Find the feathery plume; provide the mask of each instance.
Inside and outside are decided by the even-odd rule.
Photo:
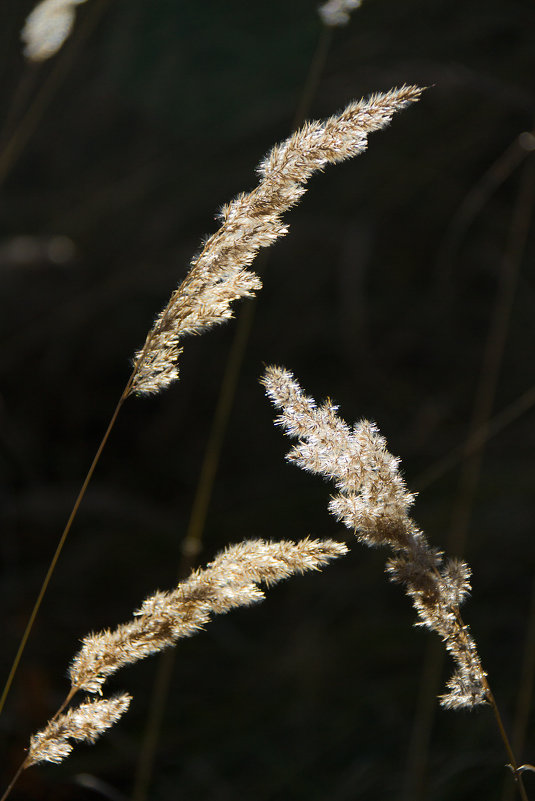
[[[232,317],[231,303],[239,298],[252,296],[262,287],[259,277],[248,269],[260,249],[268,246],[288,231],[280,216],[297,203],[305,191],[305,184],[314,172],[363,152],[367,145],[367,135],[388,125],[394,113],[420,98],[422,89],[415,86],[403,86],[397,89],[349,104],[343,112],[326,120],[307,123],[284,142],[274,147],[257,169],[260,179],[258,186],[249,193],[242,193],[223,209],[220,215],[221,227],[206,242],[200,254],[193,259],[189,273],[172,295],[147,336],[144,346],[135,356],[136,364],[131,386],[132,393],[156,393],[178,378],[177,362],[182,350],[180,344],[185,335],[198,333]]]
[[[132,621],[119,626],[114,630],[90,635],[83,640],[82,647],[72,662],[69,673],[73,689],[81,689],[91,692],[99,692],[105,680],[123,666],[135,662],[175,644],[178,639],[190,636],[206,625],[214,614],[222,614],[237,606],[250,605],[263,599],[264,595],[258,584],[263,583],[269,586],[294,574],[320,568],[330,560],[347,552],[346,545],[330,540],[317,541],[306,539],[296,543],[288,541],[274,542],[254,540],[230,546],[203,569],[196,570],[172,592],[159,592],[145,600]]]
[[[276,421],[288,435],[299,439],[286,458],[304,469],[334,481],[339,492],[330,501],[329,510],[364,542],[372,546],[389,546],[394,554],[386,563],[390,579],[404,585],[420,619],[419,623],[438,633],[456,664],[457,670],[448,684],[449,693],[440,698],[445,707],[472,707],[487,701],[488,686],[475,643],[468,628],[460,618],[459,607],[470,591],[470,571],[467,565],[457,560],[445,560],[443,553],[431,547],[408,513],[415,497],[408,491],[399,470],[399,460],[388,452],[385,440],[374,425],[364,419],[351,429],[337,414],[337,408],[329,401],[318,407],[313,399],[304,394],[299,384],[289,371],[276,367],[268,367],[262,379],[268,396],[281,413]]]
[[[111,699],[91,700],[67,711],[51,720],[44,729],[31,737],[29,750],[24,764],[25,768],[43,761],[58,763],[68,756],[74,747],[70,740],[94,743],[102,733],[112,726],[128,709],[132,697],[127,694],[122,694]]]
[[[74,25],[75,17],[75,6],[82,4],[87,0],[42,0],[32,11],[26,19],[25,24],[21,32],[21,38],[25,45],[23,54],[31,61],[39,62],[46,60],[58,52],[70,34]]]
[[[104,681],[120,668],[176,643],[179,638],[190,636],[203,627],[214,614],[222,614],[237,606],[248,605],[263,600],[264,594],[258,585],[262,583],[268,586],[297,573],[318,569],[335,558],[348,552],[345,544],[329,540],[311,540],[307,538],[296,543],[288,541],[272,542],[253,540],[230,546],[203,569],[195,571],[172,592],[158,592],[146,599],[131,621],[113,630],[90,635],[83,640],[82,647],[70,666],[71,689],[67,701],[80,689],[99,694]],[[72,741],[94,741],[120,718],[128,708],[132,696],[124,694],[108,700],[89,701],[53,717],[43,729],[31,737],[27,756],[16,775],[14,782],[22,770],[40,762],[60,762],[72,752]]]
[[[356,9],[361,5],[362,0],[330,0],[319,7],[318,11],[323,23],[329,27],[334,27],[346,25],[349,21],[351,12]]]

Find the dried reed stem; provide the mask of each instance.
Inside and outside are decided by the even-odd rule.
[[[253,296],[262,285],[258,276],[248,269],[260,249],[268,246],[288,231],[280,216],[297,203],[306,190],[305,185],[314,172],[321,170],[329,163],[337,163],[365,151],[368,133],[382,128],[389,123],[394,113],[420,97],[422,89],[415,86],[404,86],[348,105],[343,112],[326,120],[307,123],[282,144],[275,146],[258,168],[260,183],[250,192],[241,194],[223,209],[220,215],[222,223],[218,231],[207,240],[200,254],[192,260],[190,272],[173,294],[148,335],[143,348],[137,354],[132,393],[156,393],[178,378],[177,362],[182,349],[180,343],[185,335],[198,333],[232,317],[231,303],[239,298]]]

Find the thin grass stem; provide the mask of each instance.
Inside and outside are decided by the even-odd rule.
[[[139,367],[148,349],[152,343],[152,334],[147,339],[137,359],[130,375],[118,401],[80,489],[51,561],[22,638],[0,699],[0,714],[1,714],[28,639],[53,573],[66,540],[104,449],[107,443],[121,409],[125,401],[130,395],[133,383]]]
[[[42,584],[28,621],[0,698],[0,715],[2,711],[23,653],[45,594],[65,543],[79,508],[86,493],[87,489],[115,423],[121,408],[129,393],[134,373],[133,372],[123,391],[92,461],[71,511],[62,533]]]
[[[22,762],[16,772],[0,799],[0,801],[6,801],[6,800],[15,786],[22,773],[27,767],[28,760],[26,757]],[[50,718],[49,723],[53,722],[63,711],[78,691],[78,688],[75,687],[70,689],[70,690],[63,702],[54,715]]]
[[[512,745],[515,753],[521,757],[524,748],[533,698],[535,673],[535,580],[532,589],[532,594],[527,626],[520,680],[518,690],[512,735]],[[502,801],[511,801],[513,797],[514,786],[510,779],[504,782]]]
[[[436,261],[436,275],[440,291],[444,291],[450,282],[452,266],[466,234],[474,220],[497,190],[514,172],[532,152],[535,145],[534,130],[530,133],[525,132],[516,137],[492,164],[465,196],[454,216],[438,249]]]
[[[6,801],[6,800],[15,786],[22,773],[25,768],[25,761],[23,761],[16,772],[0,799],[0,801]]]
[[[243,308],[239,314],[231,348],[228,355],[210,431],[204,454],[187,530],[181,545],[181,554],[177,578],[184,578],[197,561],[201,552],[205,525],[229,419],[234,402],[238,380],[253,322],[256,303],[252,298]],[[133,801],[144,801],[147,797],[171,684],[175,660],[175,650],[168,650],[160,656],[154,681],[141,751],[137,762],[132,795]]]
[[[455,447],[443,457],[426,469],[413,480],[415,488],[420,491],[427,488],[478,450],[488,443],[490,439],[498,434],[535,406],[535,386],[532,386],[490,419],[488,423],[476,429],[468,441]]]
[[[529,801],[527,796],[518,762],[506,731],[498,705],[487,678],[484,673],[482,676],[482,684],[484,688],[486,699],[491,706],[505,750],[510,761],[510,766],[521,797],[522,801]],[[456,620],[460,630],[461,636],[465,637],[466,626],[461,616],[459,609],[455,609]]]
[[[292,123],[292,130],[295,130],[301,126],[309,113],[321,78],[326,64],[333,36],[333,28],[323,25],[317,45],[313,55],[301,94],[295,112]]]
[[[487,696],[492,708],[498,727],[499,731],[510,761],[510,766],[522,801],[529,801],[524,785],[522,775],[510,742],[505,729],[499,709],[489,685],[485,679]]]

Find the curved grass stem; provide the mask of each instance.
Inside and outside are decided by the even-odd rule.
[[[485,680],[487,696],[489,702],[492,708],[497,723],[501,738],[504,744],[508,757],[510,761],[510,765],[519,794],[522,801],[529,801],[523,781],[522,774],[503,724],[502,718],[493,694],[487,681]]]
[[[134,369],[123,391],[92,461],[66,523],[48,568],[25,629],[0,698],[0,714],[2,711],[30,634],[52,576],[77,513],[101,456],[103,450],[108,440],[121,408],[129,393],[135,371]]]

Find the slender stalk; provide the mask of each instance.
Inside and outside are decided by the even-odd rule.
[[[0,152],[0,186],[20,156],[35,130],[46,109],[71,66],[77,47],[83,39],[87,38],[96,25],[109,0],[101,0],[94,4],[91,10],[85,17],[85,24],[78,28],[74,40],[70,44],[68,51],[60,57],[49,75],[48,80],[44,83]],[[0,714],[1,714],[32,628],[56,565],[73,522],[121,407],[129,392],[136,367],[123,392],[86,476],[61,536],[49,566],[20,643],[0,698]],[[26,90],[21,90],[23,97]],[[31,76],[36,75],[33,69]],[[7,123],[4,130],[8,128]]]
[[[132,801],[142,801],[147,797],[151,780],[163,722],[174,669],[176,649],[172,648],[163,653],[157,663],[156,673],[152,689],[149,708],[140,751],[139,758],[136,763],[136,767],[132,792]]]
[[[238,380],[254,317],[255,303],[253,298],[243,308],[238,318],[233,342],[228,356],[210,431],[205,450],[186,534],[182,542],[178,578],[183,579],[196,562],[201,551],[204,529],[229,418],[232,410]],[[140,755],[137,762],[132,795],[133,801],[143,801],[147,796],[171,683],[175,659],[175,649],[170,649],[162,654],[158,663]]]
[[[184,577],[184,572],[191,567],[191,559],[195,560],[202,547],[202,541],[207,514],[210,504],[228,423],[236,395],[236,389],[253,322],[256,305],[252,298],[244,306],[239,315],[232,344],[227,359],[209,435],[204,455],[189,522],[185,537],[182,544],[182,556],[179,570],[180,578]]]
[[[412,481],[418,491],[425,489],[431,485],[473,453],[487,444],[490,439],[500,433],[512,423],[532,408],[535,404],[535,386],[532,386],[490,419],[487,423],[476,429],[468,441],[455,447],[447,454],[425,470]]]
[[[487,681],[485,680],[487,695],[488,700],[492,707],[493,711],[500,733],[500,735],[506,749],[515,781],[522,801],[529,801],[524,785],[522,775],[510,742],[504,727],[501,715],[493,694]]]
[[[529,801],[527,796],[519,766],[507,733],[505,729],[500,711],[489,683],[483,670],[482,673],[482,685],[485,691],[486,700],[488,701],[492,708],[501,738],[510,762],[510,766],[521,797],[522,801]],[[466,627],[458,608],[454,611],[459,631],[460,636],[466,639]]]
[[[77,513],[105,446],[108,440],[121,408],[129,393],[134,375],[134,369],[122,393],[89,468],[62,533],[42,584],[18,648],[0,699],[0,714],[2,711],[8,694],[34,623],[57,563]]]
[[[533,150],[533,143],[527,137],[533,138],[534,130],[530,133],[524,132],[514,139],[510,144],[481,177],[466,195],[457,210],[438,249],[436,261],[436,274],[440,292],[444,291],[450,282],[452,266],[468,229],[491,197]]]
[[[0,801],[6,801],[12,790],[16,784],[22,773],[26,769],[28,760],[27,757],[20,765],[11,781],[0,799]],[[78,691],[78,687],[72,687],[59,708],[50,720],[49,723],[55,720],[63,711]]]
[[[74,504],[51,561],[25,630],[0,699],[0,715],[4,705],[36,617],[65,542],[106,444],[122,407],[131,392],[135,377],[147,350],[152,345],[152,336],[148,336],[145,343],[136,361],[129,378],[122,392],[89,468]]]
[[[59,716],[74,697],[79,690],[79,687],[71,687],[66,697],[58,709],[49,722],[54,721]]]
[[[292,123],[292,130],[295,130],[301,126],[308,115],[318,87],[327,59],[333,36],[333,27],[323,25],[318,42],[311,61],[306,79],[296,109]]]
[[[35,63],[27,63],[24,71],[16,87],[0,131],[0,154],[3,150],[4,146],[9,140],[18,122],[28,106],[29,99],[34,89],[40,70],[40,65]]]
[[[22,773],[25,768],[26,762],[27,761],[23,761],[16,772],[13,778],[6,789],[2,796],[1,795],[0,801],[6,801],[12,790],[16,784]]]
[[[531,602],[524,648],[521,675],[518,690],[512,733],[512,746],[515,752],[521,756],[524,748],[530,715],[534,690],[535,668],[535,581],[533,584]],[[511,801],[513,794],[513,784],[508,778],[504,783],[502,801]]]
[[[418,691],[416,701],[416,711],[412,724],[407,750],[403,792],[402,798],[406,801],[426,798],[426,788],[427,776],[426,767],[429,756],[435,713],[436,700],[440,690],[440,679],[444,662],[444,651],[439,641],[431,638],[427,640],[418,686]]]

